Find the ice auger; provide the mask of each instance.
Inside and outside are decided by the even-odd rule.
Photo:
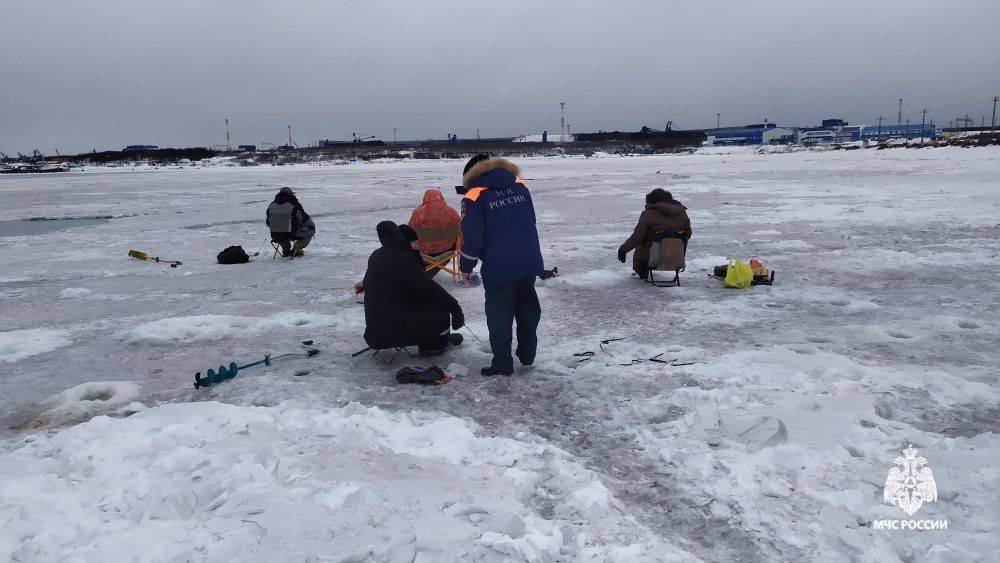
[[[152,257],[145,252],[132,249],[127,253],[130,257],[138,260],[147,261],[151,260],[155,262],[168,264],[170,267],[175,268],[183,264],[181,261],[163,259],[159,257]]]
[[[235,378],[240,370],[262,364],[269,366],[271,365],[271,354],[266,354],[262,359],[239,367],[236,362],[231,362],[228,367],[219,365],[218,371],[209,368],[203,377],[199,371],[195,375],[195,382],[194,387],[197,389],[204,387],[209,387],[226,380]]]
[[[290,352],[277,355],[265,354],[262,359],[240,366],[235,362],[230,362],[228,366],[220,365],[217,370],[211,368],[207,370],[204,377],[200,371],[195,374],[195,380],[194,387],[198,389],[206,387],[210,387],[219,383],[235,378],[240,371],[254,366],[261,365],[270,366],[272,361],[277,359],[296,356],[311,358],[319,354],[320,350],[312,347],[313,340],[306,340],[302,342],[303,352]]]

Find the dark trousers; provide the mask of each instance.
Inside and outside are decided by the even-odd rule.
[[[308,246],[313,237],[311,236],[299,238],[294,237],[294,234],[289,234],[281,233],[276,236],[272,232],[272,240],[280,245],[283,256],[291,256],[292,244],[296,242],[301,250]]]
[[[536,330],[540,320],[541,311],[534,285],[535,276],[500,286],[485,286],[485,305],[490,342],[493,354],[492,368],[508,371],[513,369],[513,359],[511,354],[512,340],[512,325],[516,321],[517,344],[516,355],[522,364],[532,364],[536,356],[537,342]]]
[[[448,337],[450,333],[451,319],[450,314],[445,309],[436,307],[433,315],[437,330],[433,335],[428,334],[424,342],[418,345],[419,351],[424,352],[443,347],[448,343]]]

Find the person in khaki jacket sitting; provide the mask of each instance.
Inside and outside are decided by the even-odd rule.
[[[640,215],[636,226],[632,234],[620,247],[618,251],[618,260],[625,264],[627,253],[634,250],[633,259],[633,270],[642,279],[646,279],[649,268],[649,259],[652,242],[652,235],[657,232],[674,231],[682,234],[685,248],[692,233],[691,224],[684,205],[673,199],[671,194],[658,187],[645,196],[645,209]]]

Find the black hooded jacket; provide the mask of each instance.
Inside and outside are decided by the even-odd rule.
[[[365,295],[365,341],[372,349],[379,349],[423,344],[434,345],[439,343],[446,312],[453,317],[462,315],[462,310],[456,299],[436,282],[426,275],[422,261],[402,235],[398,226],[389,220],[379,223],[376,230],[382,246],[370,255],[363,283]]]

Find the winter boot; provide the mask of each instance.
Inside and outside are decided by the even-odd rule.
[[[446,350],[444,346],[445,345],[435,346],[420,345],[418,348],[418,357],[424,358],[435,357],[442,355]]]
[[[481,368],[481,373],[483,376],[504,375],[509,376],[513,374],[513,370],[502,370],[493,366]]]

